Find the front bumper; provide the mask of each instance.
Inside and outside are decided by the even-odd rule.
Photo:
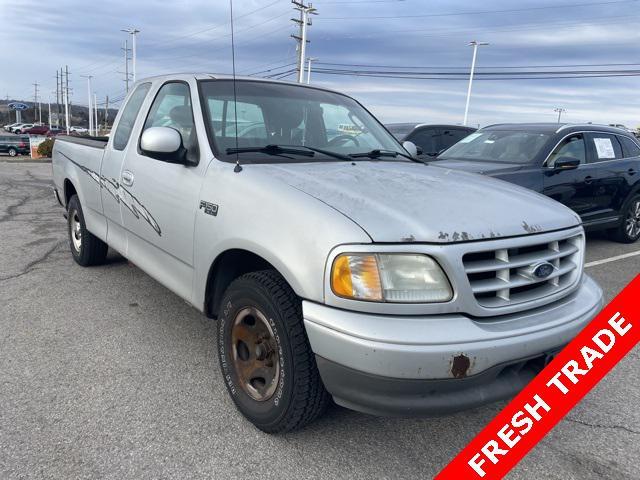
[[[490,318],[475,319],[459,314],[423,316],[401,316],[375,315],[341,310],[305,301],[302,306],[305,326],[325,386],[338,404],[364,412],[383,415],[424,415],[449,413],[500,400],[517,394],[540,370],[552,354],[567,343],[599,312],[603,304],[602,291],[594,281],[585,275],[579,288],[570,295],[554,303],[528,311]]]

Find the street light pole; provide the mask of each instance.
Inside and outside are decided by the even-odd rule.
[[[135,28],[131,28],[127,29],[123,29],[120,31],[128,33],[132,36],[132,79],[135,84],[136,81],[136,59],[137,55],[136,48],[136,35],[141,32]]]
[[[562,112],[563,113],[567,111],[563,108],[559,107],[554,109],[554,112],[558,113],[557,123],[560,123],[561,119]]]
[[[473,53],[468,88],[464,116],[463,125],[467,125],[468,115],[473,79],[474,74],[477,55],[477,50],[479,46],[486,46],[490,44],[486,42],[479,42],[474,40],[467,45],[473,47]]]
[[[88,103],[89,125],[89,135],[93,135],[93,115],[91,86],[91,82],[92,76],[90,75],[81,75],[82,76],[80,77],[87,78],[88,84]]]
[[[307,71],[307,79],[306,83],[309,84],[310,84],[311,76],[312,62],[317,60],[317,58],[311,57],[310,56],[307,60],[308,64]]]

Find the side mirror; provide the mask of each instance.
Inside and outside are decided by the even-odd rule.
[[[418,154],[418,148],[413,142],[409,141],[405,141],[402,145],[407,152],[408,152],[411,157],[416,157]]]
[[[173,128],[167,127],[150,127],[143,132],[140,142],[140,150],[147,156],[160,160],[169,162],[186,164],[186,150],[183,145],[181,134]]]
[[[553,166],[554,170],[569,170],[578,168],[580,164],[580,160],[576,158],[564,156],[557,158]]]

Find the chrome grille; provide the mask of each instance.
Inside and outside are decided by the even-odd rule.
[[[580,276],[584,240],[582,235],[576,235],[567,238],[511,248],[505,248],[467,253],[463,256],[464,268],[474,296],[479,305],[486,307],[502,307],[535,300],[561,291],[573,285]],[[531,274],[531,267],[547,261],[554,267],[552,273],[543,279]]]

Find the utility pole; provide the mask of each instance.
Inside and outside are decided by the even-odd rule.
[[[92,107],[91,84],[91,79],[94,78],[90,75],[79,75],[84,78],[87,78],[88,94],[88,104],[89,126],[89,135],[93,135],[93,111]]]
[[[94,110],[92,113],[93,118],[94,116],[94,136],[98,136],[99,125],[98,124],[98,115],[97,100],[97,96],[94,92],[93,102]]]
[[[466,102],[463,125],[467,125],[468,114],[471,92],[474,73],[477,55],[477,50],[479,46],[486,46],[490,44],[486,42],[479,42],[474,40],[467,45],[473,47],[473,53],[472,62],[469,80]]]
[[[108,127],[108,110],[109,98],[107,94],[105,101],[104,120],[104,129],[106,130]]]
[[[317,9],[314,8],[310,2],[309,5],[305,5],[303,0],[292,0],[294,10],[298,10],[300,13],[300,19],[290,19],[295,23],[299,25],[299,35],[291,35],[298,43],[298,59],[297,63],[298,83],[303,83],[304,79],[304,73],[305,61],[307,38],[307,27],[312,24],[310,15],[317,15]]]
[[[566,109],[559,107],[554,109],[554,112],[558,113],[557,123],[560,123],[561,119],[561,117],[562,113],[566,112]]]
[[[52,127],[51,107],[51,105],[50,100],[48,103],[48,124],[50,130]]]
[[[136,35],[141,32],[135,28],[131,28],[127,29],[123,29],[120,31],[125,32],[130,34],[132,38],[132,79],[135,84],[137,78],[136,73],[137,72],[136,61],[137,54],[136,47]]]
[[[70,132],[70,128],[69,105],[69,77],[68,66],[65,66],[65,120],[66,130],[68,135]]]
[[[312,62],[313,62],[319,59],[313,57],[309,57],[307,60],[308,64],[307,71],[307,79],[306,83],[309,84],[310,84],[311,76],[311,72]]]
[[[125,76],[125,80],[124,78],[127,94],[129,91],[129,57],[128,52],[129,52],[127,39],[124,43],[124,48],[121,49],[124,51],[125,70],[124,74]]]
[[[57,69],[56,72],[56,125],[59,126],[60,109],[59,86],[59,77]]]
[[[36,82],[31,85],[34,85],[34,108],[36,103],[37,105],[38,103],[39,118],[39,122],[41,125],[42,121],[41,108],[41,104],[39,100],[39,85],[36,80]]]

